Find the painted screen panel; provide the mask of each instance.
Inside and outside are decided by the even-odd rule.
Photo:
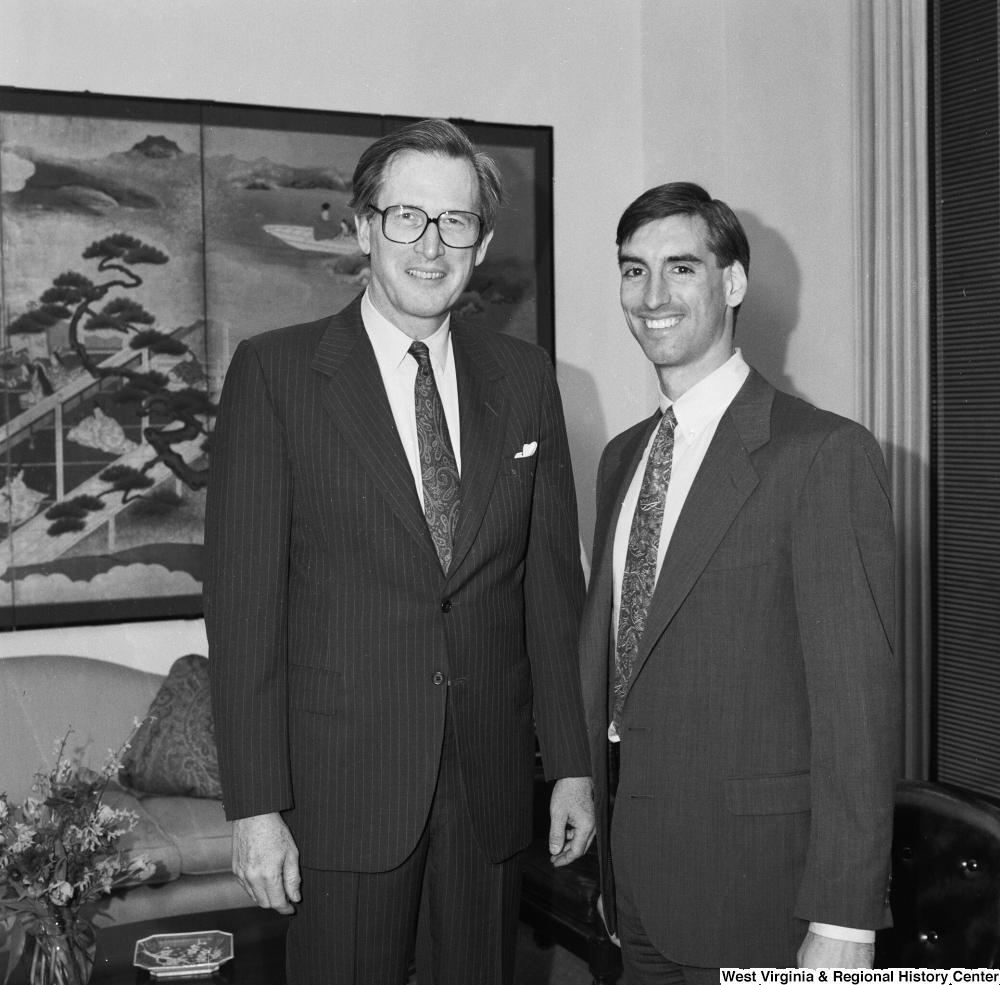
[[[0,113],[4,419],[0,609],[73,616],[103,602],[193,599],[200,594],[200,557],[207,462],[202,447],[208,433],[200,127],[197,122],[176,122],[156,117],[128,119],[26,112]]]
[[[367,286],[370,265],[359,248],[348,203],[351,196],[351,177],[362,151],[382,134],[378,119],[359,124],[352,118],[340,118],[337,132],[329,132],[328,115],[244,109],[236,113],[206,112],[204,131],[206,270],[212,390],[216,400],[230,358],[239,342],[262,332],[318,319],[340,310]]]
[[[351,178],[360,154],[378,137],[410,121],[400,118],[1,89],[0,99],[0,629],[200,614],[204,512],[212,422],[229,360],[238,342],[262,332],[331,315],[363,291],[370,277],[369,263],[358,247],[350,215]],[[553,355],[550,129],[459,122],[500,167],[509,199],[488,252],[454,310],[469,322],[541,344]]]

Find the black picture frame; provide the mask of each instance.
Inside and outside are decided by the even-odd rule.
[[[186,488],[206,466],[212,413],[230,353],[240,337],[333,313],[365,284],[365,262],[342,232],[351,171],[363,146],[417,118],[409,117],[0,87],[0,535],[0,631],[201,615],[199,518],[204,488]],[[500,165],[510,197],[486,259],[455,308],[464,318],[535,341],[555,359],[552,176],[553,129],[452,119]],[[172,435],[186,412],[202,423],[204,432],[183,443]],[[138,374],[157,392],[144,403],[134,391]],[[105,289],[106,294],[82,307],[80,291]],[[119,232],[140,242],[133,250],[108,239]],[[94,377],[87,360],[107,375]]]

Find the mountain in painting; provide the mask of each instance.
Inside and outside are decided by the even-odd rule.
[[[127,150],[92,159],[64,159],[40,152],[29,146],[12,146],[4,149],[34,168],[19,190],[8,192],[5,196],[12,206],[55,212],[61,211],[99,215],[118,208],[155,210],[176,207],[171,191],[180,184],[201,186],[201,159],[199,154],[186,152],[169,138],[150,134]],[[288,165],[262,157],[252,161],[227,156],[211,160],[212,166],[233,187],[242,190],[272,190],[350,192],[351,181],[333,167]]]
[[[183,153],[180,147],[170,139],[163,136],[155,136],[147,135],[143,140],[134,145],[132,149],[126,153],[157,159],[173,158],[178,157]]]
[[[62,158],[24,145],[7,147],[4,151],[30,163],[32,171],[19,190],[7,192],[5,198],[14,208],[95,215],[106,214],[117,209],[157,210],[177,207],[176,191],[180,186],[200,187],[200,155],[193,153],[185,153],[176,143],[162,136],[148,136],[128,150],[90,159]]]
[[[157,197],[102,170],[94,169],[94,161],[68,161],[43,157],[26,148],[17,148],[10,151],[35,166],[34,171],[26,180],[21,190],[10,195],[14,203],[57,211],[63,210],[97,213],[119,206],[136,209],[157,209],[161,204]]]
[[[277,188],[300,190],[323,190],[343,192],[351,191],[351,182],[334,167],[298,167],[274,162],[264,156],[248,163],[230,156],[214,159],[213,164],[225,173],[229,182],[237,187],[249,190],[271,190]]]

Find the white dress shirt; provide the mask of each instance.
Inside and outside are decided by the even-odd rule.
[[[677,422],[675,430],[671,474],[667,490],[658,548],[656,571],[658,576],[677,521],[721,418],[749,375],[749,367],[743,359],[739,349],[728,361],[687,391],[676,401],[672,402],[661,393],[660,406],[664,414],[672,405]],[[615,534],[613,556],[613,626],[616,639],[623,576],[630,532],[649,455],[655,437],[663,423],[663,419],[652,433],[624,498]]]
[[[366,290],[361,303],[361,314],[365,329],[373,347],[401,443],[411,468],[420,505],[424,509],[424,496],[416,425],[414,390],[418,365],[409,350],[414,340],[386,319],[375,307]],[[427,346],[438,392],[441,399],[458,471],[461,476],[460,424],[457,380],[450,331],[450,314],[435,333],[422,340]]]
[[[749,368],[738,348],[729,360],[673,402],[661,394],[660,407],[664,413],[672,405],[676,419],[671,477],[668,485],[658,548],[656,572],[658,576],[679,516],[722,417],[749,375]],[[662,419],[651,435],[622,503],[613,546],[613,605],[612,624],[616,639],[623,576],[629,537],[649,454],[656,434],[663,424]],[[860,943],[872,943],[875,938],[875,931],[810,923],[809,930],[827,937]],[[609,729],[609,741],[619,742],[613,724]]]

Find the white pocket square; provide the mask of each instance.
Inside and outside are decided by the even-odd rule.
[[[537,441],[533,441],[525,444],[519,453],[515,454],[514,458],[517,459],[527,458],[533,456],[537,449]]]

